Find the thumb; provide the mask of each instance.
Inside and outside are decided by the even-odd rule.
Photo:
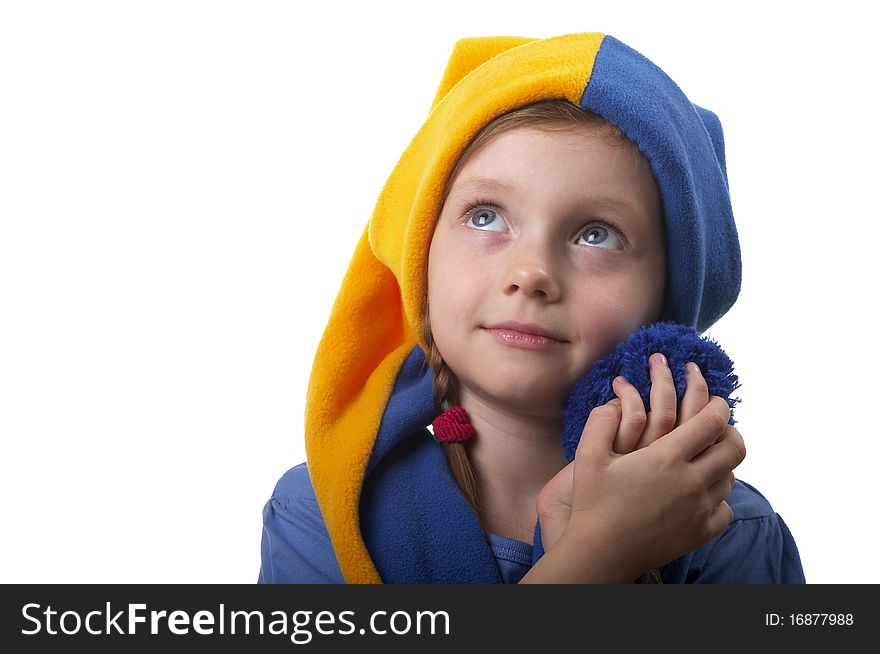
[[[561,536],[568,524],[570,518],[573,489],[573,464],[569,463],[546,483],[538,495],[536,503],[537,512],[541,527],[541,538],[545,553],[552,549]]]
[[[576,459],[581,457],[602,460],[609,458],[613,451],[613,444],[616,438],[621,418],[622,411],[619,398],[615,398],[606,404],[595,407],[590,413],[578,444],[575,455]]]

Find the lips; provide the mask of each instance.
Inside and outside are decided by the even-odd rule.
[[[534,323],[521,323],[512,321],[508,321],[485,326],[484,329],[509,331],[529,335],[538,336],[561,342],[568,342],[561,335],[551,330]]]

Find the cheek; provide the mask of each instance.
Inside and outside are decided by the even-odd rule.
[[[482,292],[478,284],[474,283],[461,268],[449,269],[438,268],[434,277],[429,280],[428,299],[432,324],[436,320],[440,320],[446,325],[464,327],[472,321],[479,309]]]
[[[454,315],[459,316],[468,311],[473,312],[477,306],[478,299],[487,286],[489,272],[485,257],[475,256],[460,247],[454,247],[447,239],[434,238],[429,253],[428,278],[428,297],[432,318],[435,309],[450,312]]]
[[[450,365],[454,363],[459,364],[459,353],[466,351],[469,337],[472,336],[480,319],[481,302],[485,294],[484,272],[474,266],[473,262],[463,261],[461,257],[448,256],[441,243],[436,246],[432,245],[429,262],[428,281],[429,319],[434,340],[442,356]]]
[[[621,279],[616,282],[607,279],[598,293],[595,286],[588,286],[575,300],[572,316],[578,326],[577,330],[583,342],[594,345],[598,348],[600,356],[607,354],[641,325],[654,321],[657,302],[654,288],[657,283],[640,276]]]
[[[612,295],[603,294],[602,296],[585,298],[578,305],[573,317],[578,326],[577,330],[583,342],[596,346],[603,351],[612,347],[625,338],[628,325],[627,306]]]

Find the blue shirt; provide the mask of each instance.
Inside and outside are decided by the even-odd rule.
[[[664,583],[805,583],[798,549],[787,526],[765,498],[753,487],[739,479],[726,499],[735,516],[723,533],[691,552],[663,566],[660,570]],[[272,496],[263,509],[262,560],[258,583],[345,583],[341,572],[313,490],[306,464],[302,463],[289,470],[278,482]],[[518,583],[531,566],[533,548],[532,544],[494,534],[488,534],[488,540],[505,583]]]

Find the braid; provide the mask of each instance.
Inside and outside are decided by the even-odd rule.
[[[425,342],[428,347],[427,360],[433,372],[433,396],[435,407],[442,413],[459,403],[455,375],[444,361],[434,341],[428,318],[428,311],[426,302],[422,325],[424,325],[423,334]],[[487,532],[481,511],[475,473],[470,461],[465,444],[461,442],[442,443],[453,476],[462,493],[473,509],[483,530]]]

